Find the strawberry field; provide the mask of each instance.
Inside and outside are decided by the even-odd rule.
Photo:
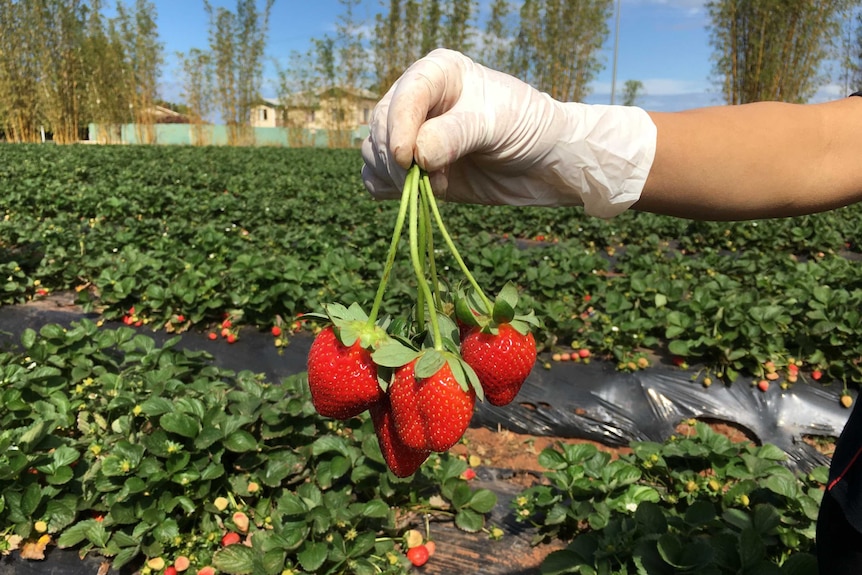
[[[371,201],[360,180],[361,157],[356,150],[54,146],[0,147],[2,306],[8,308],[68,294],[88,317],[79,323],[17,330],[0,356],[0,552],[34,559],[55,548],[110,558],[114,568],[160,575],[173,569],[195,573],[399,573],[410,569],[407,547],[434,537],[428,522],[450,521],[459,532],[493,541],[513,534],[499,519],[501,505],[535,545],[573,541],[566,549],[545,553],[544,573],[707,572],[812,573],[813,527],[825,468],[798,475],[781,465],[782,453],[772,446],[734,444],[693,421],[686,437],[633,444],[631,453],[616,459],[585,447],[562,447],[541,453],[546,479],[505,501],[473,478],[469,458],[434,453],[411,479],[390,475],[366,414],[342,422],[319,417],[311,406],[303,372],[275,382],[257,374],[252,356],[245,371],[216,367],[208,355],[177,347],[182,338],[196,336],[227,347],[252,338],[285,353],[321,326],[312,314],[334,301],[371,307],[387,260],[398,203]],[[555,369],[555,361],[599,362],[618,372],[647,372],[660,366],[690,373],[701,393],[715,393],[723,386],[818,386],[851,398],[862,378],[862,277],[857,260],[862,207],[792,219],[733,223],[691,222],[631,211],[609,221],[587,218],[580,210],[442,205],[439,209],[465,263],[490,294],[512,284],[543,324],[533,332],[539,349],[538,369]],[[396,257],[379,310],[397,317],[413,305],[416,289],[409,258]],[[443,279],[460,265],[442,249],[436,266]],[[223,544],[229,534],[247,544]]]

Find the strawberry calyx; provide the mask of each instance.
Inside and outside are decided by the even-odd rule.
[[[386,328],[388,320],[373,323],[369,321],[369,317],[356,302],[347,307],[338,303],[331,303],[324,306],[325,313],[308,313],[304,317],[325,321],[331,324],[340,342],[348,348],[358,341],[362,348],[372,351],[384,344],[389,338]]]
[[[542,327],[542,323],[531,309],[527,314],[518,314],[517,309],[519,301],[518,290],[512,283],[507,283],[496,296],[490,309],[472,292],[461,292],[456,296],[454,308],[457,322],[467,330],[477,329],[485,333],[497,334],[500,325],[508,324],[521,334],[525,335],[533,329]]]

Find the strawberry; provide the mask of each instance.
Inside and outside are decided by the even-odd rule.
[[[397,434],[388,397],[384,395],[384,399],[372,405],[369,410],[382,454],[389,469],[398,477],[407,477],[415,473],[431,453],[426,450],[416,450],[406,446]]]
[[[422,378],[416,376],[416,365],[422,359],[416,359],[397,369],[389,389],[390,401],[396,429],[404,444],[414,449],[442,452],[446,451],[458,442],[466,431],[472,417],[476,396],[475,391],[469,387],[465,390],[454,375],[448,361],[444,362],[431,376]]]
[[[769,386],[769,381],[765,379],[763,379],[759,381],[757,385],[760,390],[760,391],[765,392],[768,390]]]
[[[411,548],[407,551],[406,556],[414,566],[419,567],[427,563],[430,555],[426,546],[424,544]]]
[[[495,333],[490,333],[474,328],[461,342],[461,354],[464,360],[477,374],[486,398],[492,405],[501,406],[509,404],[517,395],[535,363],[537,356],[535,339],[529,331],[523,334],[518,331],[510,324],[505,323],[498,326]]]
[[[221,538],[221,546],[226,547],[235,544],[237,544],[242,540],[239,534],[235,532],[228,532]]]
[[[369,352],[363,348],[358,340],[348,347],[339,341],[334,329],[330,326],[324,329],[316,336],[308,355],[308,380],[314,406],[321,415],[338,419],[345,419],[358,415],[380,400],[383,395],[377,376],[377,368],[373,361]]]

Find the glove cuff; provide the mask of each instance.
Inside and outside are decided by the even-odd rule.
[[[557,144],[550,153],[558,157],[547,163],[559,179],[567,203],[583,205],[587,215],[610,218],[626,210],[639,200],[656,153],[657,129],[648,113],[641,108],[626,106],[592,105],[577,103],[558,103],[566,120],[562,122]]]

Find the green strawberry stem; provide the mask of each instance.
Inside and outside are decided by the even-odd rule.
[[[424,194],[430,206],[435,218],[438,227],[450,251],[470,283],[485,305],[487,313],[492,313],[493,309],[493,304],[481,288],[462,258],[444,224],[431,188],[430,180],[427,173],[423,172],[420,184],[420,189],[424,190]]]
[[[411,196],[417,185],[419,178],[419,167],[414,165],[408,172],[403,189],[399,210],[396,221],[384,270],[375,297],[368,321],[368,326],[371,327],[375,324],[382,301],[386,286],[392,270],[397,250],[397,246],[402,232]]]
[[[420,222],[424,222],[424,226],[426,230],[426,244],[428,267],[428,271],[431,281],[431,288],[435,298],[435,304],[438,310],[443,308],[443,302],[440,293],[434,250],[433,230],[432,221],[427,195],[423,190],[423,183],[420,179],[420,197],[421,203]]]
[[[416,277],[419,293],[423,295],[428,304],[434,349],[438,351],[443,351],[442,339],[432,293],[424,276],[424,272],[419,253],[418,223],[419,217],[418,201],[421,187],[418,179],[413,192],[410,196],[409,242],[410,248],[410,255]],[[424,305],[421,305],[417,313],[424,312]],[[424,319],[418,322],[420,326],[424,325]]]

